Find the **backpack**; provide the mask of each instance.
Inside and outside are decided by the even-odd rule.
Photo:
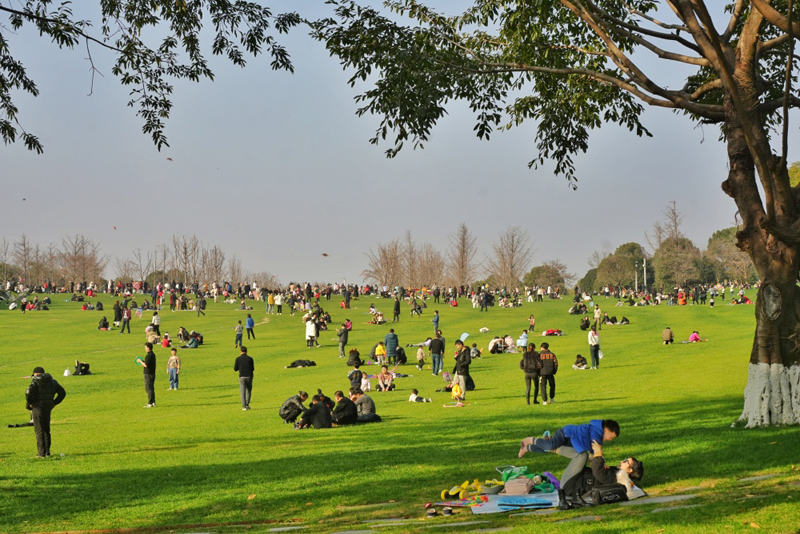
[[[597,486],[593,487],[591,491],[591,498],[594,505],[610,504],[618,502],[628,501],[627,492],[627,488],[621,484],[609,484],[611,485]]]

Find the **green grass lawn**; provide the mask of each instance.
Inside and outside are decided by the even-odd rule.
[[[569,300],[527,304],[519,309],[494,309],[481,314],[464,299],[460,308],[438,307],[448,347],[465,331],[482,348],[495,334],[519,335],[533,312],[538,330],[561,328],[565,337],[530,337],[536,344],[546,339],[560,360],[555,405],[526,406],[519,354],[487,355],[471,365],[477,390],[468,394],[469,407],[444,410],[450,394],[434,392],[443,385],[442,378],[406,365],[395,392],[372,394],[384,423],[317,431],[294,431],[276,415],[280,403],[300,389],[329,394],[348,388],[346,360],[339,359],[334,330],[321,333],[322,348],[306,349],[300,315],[265,316],[262,303],[254,303],[257,341],[244,341],[257,365],[250,412],[240,410],[233,326],[246,315],[233,305],[210,302],[206,317],[164,310],[161,330],[175,334],[180,326],[203,332],[206,344],[197,350],[182,350],[180,391],[167,391],[167,349],[157,348],[156,409],[146,409],[141,369],[132,360],[143,354],[144,330],[151,312],[132,322],[133,335],[96,331],[98,319],[113,312],[81,311],[57,296],[49,312],[0,312],[0,334],[4,346],[0,367],[0,533],[142,528],[184,531],[260,531],[297,524],[317,533],[367,529],[362,520],[403,517],[414,521],[399,526],[370,527],[381,532],[408,532],[470,520],[488,521],[459,531],[508,526],[519,532],[731,532],[759,527],[767,532],[796,532],[799,524],[800,432],[797,427],[748,430],[730,427],[740,413],[755,322],[753,306],[682,307],[613,308],[614,300],[598,299],[605,312],[632,320],[629,326],[605,326],[600,333],[604,358],[598,371],[572,371],[576,353],[588,356],[586,334],[578,329],[579,317],[567,315]],[[642,488],[652,495],[697,494],[692,507],[651,514],[662,505],[597,507],[542,516],[473,515],[464,508],[453,517],[424,520],[424,503],[437,500],[440,491],[467,480],[495,478],[495,466],[524,463],[535,472],[549,470],[560,476],[569,461],[555,455],[516,456],[521,438],[594,418],[612,418],[621,422],[622,435],[604,449],[610,463],[634,454],[646,463]],[[4,425],[28,420],[24,405],[25,377],[40,364],[67,389],[68,397],[53,413],[53,458],[37,460],[33,428],[9,429]],[[348,312],[338,310],[338,300],[328,304],[336,326],[347,316],[355,322],[349,345],[365,354],[390,328],[364,324],[371,301],[391,317],[391,302],[362,296]],[[421,317],[410,317],[406,307],[396,328],[401,344],[423,341],[432,331],[432,303]],[[708,343],[662,346],[659,333],[668,324],[682,340],[696,328]],[[78,358],[91,364],[92,377],[62,377]],[[430,405],[407,402],[412,387],[435,400]],[[317,368],[284,369],[294,359],[315,359]],[[555,523],[564,518],[598,514],[600,522]],[[779,476],[750,482],[737,479],[767,474]],[[452,356],[447,355],[445,368],[452,369]],[[110,309],[112,299],[100,297]]]

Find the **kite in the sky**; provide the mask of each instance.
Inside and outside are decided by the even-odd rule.
[[[171,162],[174,160],[170,157],[167,157],[166,159]]]
[[[322,253],[322,256],[327,257],[330,255],[327,253]]]
[[[117,226],[113,226],[113,229],[116,230],[117,230]]]

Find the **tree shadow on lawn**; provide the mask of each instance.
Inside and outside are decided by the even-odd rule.
[[[7,493],[0,508],[0,530],[19,530],[21,521],[29,521],[25,527],[43,530],[133,526],[156,526],[224,522],[304,519],[308,521],[339,518],[336,506],[386,502],[395,499],[403,503],[384,512],[395,514],[416,514],[421,503],[437,499],[440,490],[473,478],[484,480],[498,477],[495,465],[529,465],[533,472],[551,471],[559,476],[569,461],[559,456],[530,453],[520,460],[516,457],[520,439],[530,434],[531,421],[472,411],[470,419],[456,417],[391,425],[393,418],[383,423],[316,431],[276,431],[283,447],[277,449],[262,441],[266,456],[280,454],[279,458],[263,458],[250,461],[182,464],[169,446],[152,452],[155,463],[176,461],[169,467],[138,467],[83,473],[36,470],[15,480],[15,491]],[[609,409],[605,416],[621,421],[622,436],[604,447],[609,463],[616,463],[627,455],[635,455],[646,463],[644,487],[701,479],[736,479],[766,470],[785,470],[788,461],[799,456],[795,427],[746,430],[729,428],[741,401],[734,396],[695,403],[688,401]],[[599,417],[590,407],[580,403],[580,409],[566,413],[545,412],[535,425],[542,430]],[[770,499],[749,501],[750,509],[770,506]],[[689,520],[703,525],[713,519],[698,513]],[[349,515],[347,522],[365,518]],[[375,518],[384,511],[367,512]]]

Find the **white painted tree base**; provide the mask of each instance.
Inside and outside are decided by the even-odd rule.
[[[737,421],[746,421],[745,428],[765,426],[800,424],[800,365],[793,365],[787,368],[783,364],[751,363],[749,367],[748,381],[745,390],[743,412]]]

